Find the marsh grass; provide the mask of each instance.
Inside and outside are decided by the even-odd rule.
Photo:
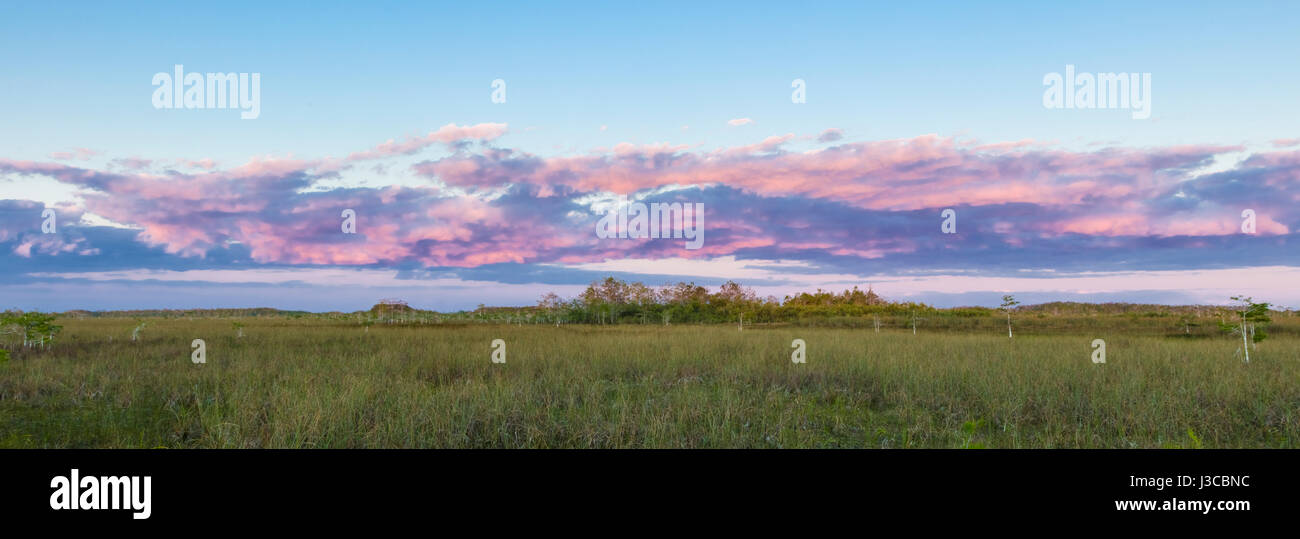
[[[247,318],[239,338],[228,319],[156,319],[131,342],[132,321],[119,319],[67,320],[59,341],[48,350],[23,353],[0,365],[0,447],[340,448],[370,447],[622,448],[626,447],[939,448],[1012,448],[1297,447],[1300,434],[1300,339],[1285,335],[1262,344],[1248,365],[1233,357],[1234,342],[1226,338],[1182,339],[1156,335],[988,335],[786,326],[737,330],[735,326],[513,326],[482,324],[423,326],[371,326],[282,318]],[[1107,364],[1095,365],[1089,360],[1093,336],[1107,340]],[[191,364],[189,342],[196,337],[207,341],[207,364]],[[489,343],[499,337],[507,342],[507,364],[491,364]],[[807,340],[807,364],[790,363],[792,339]]]

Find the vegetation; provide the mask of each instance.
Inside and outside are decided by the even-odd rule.
[[[923,304],[888,302],[870,290],[862,291],[856,287],[839,294],[818,290],[814,293],[802,293],[779,300],[774,297],[760,298],[750,289],[729,281],[711,293],[703,286],[682,282],[655,289],[638,282],[628,283],[611,277],[591,284],[583,293],[567,301],[553,293],[545,295],[532,313],[546,320],[562,323],[621,324],[633,323],[648,324],[726,323],[759,324],[803,321],[836,317],[858,317],[883,313],[896,316],[907,316],[914,312],[927,312],[935,310]]]
[[[21,348],[43,347],[53,340],[63,327],[52,323],[57,316],[38,312],[29,312],[27,313],[4,313],[0,318],[0,334],[15,335],[21,336]]]
[[[0,447],[929,447],[952,448],[1071,447],[1300,447],[1300,317],[1241,296],[1236,307],[1058,303],[1022,307],[1008,297],[1001,309],[970,307],[946,309],[884,300],[869,288],[762,299],[734,282],[713,291],[686,282],[657,289],[606,278],[569,301],[552,294],[531,307],[486,307],[455,313],[435,313],[389,299],[364,312],[315,314],[264,309],[114,313],[4,313],[0,342]],[[1107,343],[1107,363],[1091,363],[1089,343],[1100,337]],[[494,365],[489,344],[500,338],[509,345],[508,362]],[[190,342],[206,340],[207,363],[192,364]],[[791,341],[805,341],[806,363],[791,363]],[[1015,348],[999,336],[1014,314]],[[1233,361],[1234,351],[1249,355],[1251,362]],[[1269,346],[1256,349],[1268,329]]]
[[[1266,338],[1264,328],[1271,320],[1269,313],[1270,303],[1255,303],[1251,297],[1235,296],[1231,299],[1239,305],[1234,311],[1238,323],[1235,327],[1228,325],[1223,325],[1224,329],[1241,335],[1245,363],[1250,361],[1250,348]],[[1246,342],[1249,336],[1250,343]]]
[[[360,325],[351,317],[249,317],[240,339],[225,318],[155,319],[137,343],[124,338],[135,324],[128,318],[102,317],[69,320],[56,345],[21,350],[0,368],[0,447],[608,447],[1193,447],[1187,433],[1194,431],[1203,447],[1300,447],[1300,339],[1295,318],[1278,318],[1269,346],[1248,364],[1232,360],[1236,337],[1217,333],[1187,338],[1175,318],[1028,317],[1018,328],[1014,353],[1000,336],[1002,317],[993,310],[978,331],[940,329],[939,324],[973,319],[947,315],[926,323],[914,336],[910,326],[812,327],[793,324],[755,325],[740,333],[730,324],[526,325],[461,321]],[[1088,343],[1096,336],[1108,341],[1108,363],[1091,364]],[[499,338],[509,343],[508,363],[491,364],[489,342]],[[207,364],[191,364],[189,343],[194,337],[207,340]],[[791,364],[790,343],[795,337],[807,341],[807,364]],[[1165,332],[1133,333],[1132,320],[1166,325]]]
[[[1003,301],[999,309],[1005,313],[1007,317],[1008,338],[1013,338],[1011,317],[1011,314],[1015,306],[1019,305],[1019,302],[1011,295],[1003,295]]]

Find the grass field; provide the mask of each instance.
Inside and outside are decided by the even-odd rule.
[[[1094,332],[1021,333],[1013,340],[998,331],[956,332],[779,326],[738,329],[733,325],[529,326],[490,324],[360,326],[337,321],[269,317],[242,319],[244,336],[237,338],[230,319],[155,319],[131,342],[132,320],[107,318],[67,319],[57,342],[46,350],[25,352],[0,365],[0,447],[262,448],[429,447],[580,448],[632,447],[881,448],[1021,448],[1300,447],[1300,338],[1285,327],[1254,350],[1249,365],[1234,357],[1241,345],[1228,336],[1184,338],[1152,332],[1122,332],[1119,326]],[[1106,339],[1107,364],[1094,364],[1090,359],[1092,338]],[[190,342],[197,338],[206,340],[206,364],[192,364]],[[807,342],[807,363],[791,363],[792,339]],[[490,362],[493,339],[506,341],[506,364]]]

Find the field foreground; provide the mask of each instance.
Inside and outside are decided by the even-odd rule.
[[[1248,365],[1238,357],[1240,343],[1228,337],[1179,338],[1166,335],[1085,334],[1019,335],[1012,341],[1004,332],[952,333],[797,327],[738,328],[724,325],[518,326],[485,324],[364,326],[317,320],[247,318],[239,338],[229,319],[152,319],[134,343],[130,338],[133,322],[121,319],[60,320],[66,330],[49,350],[23,353],[0,365],[0,447],[188,447],[211,448],[288,447],[554,447],[1019,448],[1298,447],[1300,433],[1300,338],[1286,333],[1260,344]],[[191,340],[205,339],[206,364],[191,363]],[[1106,364],[1091,362],[1093,338],[1106,339]],[[807,342],[807,363],[791,363],[793,339]],[[505,340],[506,364],[491,363],[492,340]]]

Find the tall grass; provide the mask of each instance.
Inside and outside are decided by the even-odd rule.
[[[56,345],[0,363],[0,447],[886,447],[1297,447],[1300,442],[1300,339],[1286,335],[1262,343],[1248,365],[1233,356],[1240,344],[1229,338],[1180,338],[1150,334],[1018,335],[939,332],[787,326],[739,330],[734,326],[507,326],[503,325],[363,326],[288,318],[243,318],[245,336],[238,339],[229,319],[156,319],[132,342],[133,321],[118,319],[67,320]],[[1107,339],[1107,364],[1095,365],[1089,359],[1092,337]],[[490,363],[490,342],[499,337],[507,342],[507,364]],[[792,365],[790,342],[797,337],[807,341],[807,364]],[[207,364],[190,363],[190,340],[206,340]]]

